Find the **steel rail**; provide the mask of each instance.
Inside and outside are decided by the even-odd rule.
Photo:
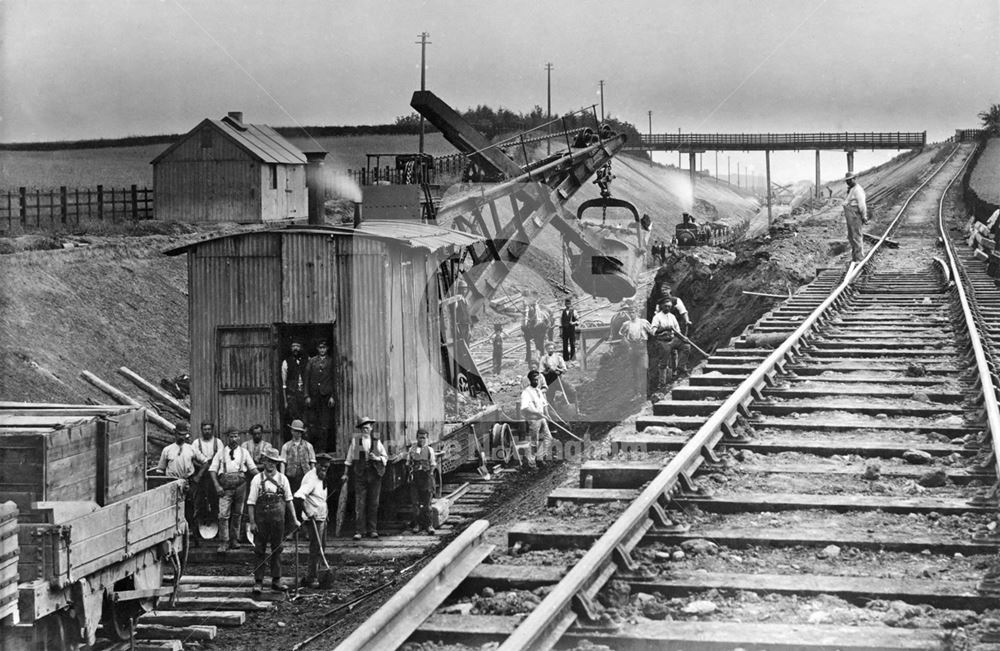
[[[948,158],[912,192],[884,233],[861,263],[849,269],[840,284],[802,323],[790,336],[757,367],[707,420],[669,463],[650,483],[532,612],[517,627],[500,647],[500,651],[544,650],[552,648],[577,617],[573,609],[577,601],[585,604],[589,598],[613,573],[617,560],[621,560],[641,538],[641,533],[661,517],[660,502],[669,496],[692,469],[697,467],[735,420],[740,411],[759,396],[764,384],[770,382],[776,368],[780,367],[789,353],[798,354],[800,344],[830,307],[840,302],[853,281],[881,248],[890,233],[898,224],[910,202],[954,156],[953,152]]]
[[[395,649],[405,642],[414,629],[422,623],[438,606],[494,548],[484,537],[489,525],[487,520],[477,520],[466,529],[347,638],[336,647],[336,651],[360,651],[366,649]]]
[[[983,400],[993,451],[1000,450],[1000,410],[998,406],[996,388],[979,332],[977,321],[973,313],[972,305],[963,286],[968,280],[968,275],[963,265],[959,263],[952,243],[944,224],[944,201],[950,188],[971,160],[970,155],[944,190],[938,205],[938,227],[949,261],[950,270],[955,281],[954,285],[963,313],[983,395]],[[1000,455],[994,455],[994,467],[1000,477]]]

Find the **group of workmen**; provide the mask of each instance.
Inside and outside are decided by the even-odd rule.
[[[648,369],[651,361],[655,361],[658,373],[656,390],[665,391],[669,389],[675,374],[688,372],[691,343],[687,337],[691,324],[688,311],[681,298],[673,296],[669,286],[663,284],[660,289],[660,298],[652,320],[644,319],[630,301],[625,303],[622,310],[623,322],[618,325],[616,334],[621,337],[627,347],[630,367],[633,371],[633,384],[637,394],[645,395]],[[652,348],[648,344],[650,338],[656,343]]]
[[[217,522],[218,553],[238,549],[244,540],[253,545],[255,554],[254,591],[260,593],[266,571],[270,571],[272,590],[288,589],[282,582],[281,555],[285,535],[304,529],[309,541],[309,558],[302,586],[317,587],[319,566],[324,553],[332,454],[316,453],[312,444],[302,438],[306,428],[301,420],[293,420],[289,428],[292,437],[278,450],[265,441],[263,425],[254,425],[249,430],[249,439],[241,442],[242,433],[236,428],[227,429],[222,441],[216,436],[213,423],[201,423],[200,436],[192,442],[185,422],[177,426],[174,443],[163,448],[157,470],[167,476],[187,480],[190,488],[184,511],[195,547],[198,543],[202,524]],[[349,477],[353,476],[355,497],[355,540],[379,537],[377,526],[382,480],[389,456],[371,418],[363,417],[357,423],[358,432],[348,448],[338,490],[346,496]],[[411,479],[412,531],[433,534],[430,506],[434,488],[435,453],[429,443],[429,432],[421,428],[408,452],[407,463]],[[245,533],[242,526],[245,516],[247,525]]]

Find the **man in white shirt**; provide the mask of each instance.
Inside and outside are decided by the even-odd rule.
[[[633,379],[636,395],[645,397],[648,370],[647,339],[653,332],[650,322],[640,317],[634,308],[627,307],[624,311],[629,320],[621,326],[618,333],[626,343],[629,365],[633,370]]]
[[[555,349],[554,343],[550,342],[546,346],[546,353],[541,360],[541,372],[546,386],[541,388],[549,395],[549,391],[546,387],[553,390],[562,390],[570,403],[576,403],[576,391],[569,381],[562,377],[567,371],[567,366],[563,358]]]
[[[675,349],[682,343],[677,335],[681,329],[677,319],[671,311],[673,304],[672,300],[668,298],[660,303],[651,323],[657,348],[657,362],[659,386],[660,391],[668,391],[673,378],[673,358]]]
[[[847,227],[849,243],[852,251],[852,262],[861,262],[864,257],[862,226],[869,221],[864,189],[856,181],[856,175],[852,172],[848,172],[845,176],[845,181],[849,189],[843,207]]]
[[[219,533],[220,537],[218,548],[219,553],[225,553],[227,549],[238,549],[241,530],[242,516],[246,494],[246,482],[247,474],[256,475],[257,468],[249,452],[239,445],[239,431],[231,427],[226,433],[227,446],[219,451],[210,464],[209,473],[218,495]]]
[[[254,533],[255,562],[254,567],[254,594],[260,594],[266,565],[268,565],[267,546],[271,547],[270,566],[272,590],[282,591],[286,589],[281,580],[281,563],[280,559],[285,532],[284,527],[286,518],[291,521],[293,527],[297,528],[301,525],[293,506],[293,497],[288,480],[278,469],[279,464],[284,461],[275,451],[269,450],[263,456],[263,471],[255,475],[251,481],[247,499],[250,531]]]
[[[302,479],[299,489],[294,493],[293,497],[303,501],[303,525],[309,538],[309,558],[306,576],[301,584],[306,587],[318,588],[317,575],[321,556],[324,550],[326,523],[328,518],[327,491],[325,484],[326,475],[333,458],[327,453],[316,454],[316,467],[308,471]]]
[[[215,486],[209,474],[209,465],[219,451],[225,446],[214,434],[214,424],[210,422],[202,422],[200,426],[200,437],[193,441],[192,446],[196,453],[196,471],[191,481],[196,519],[199,524],[214,522],[218,519],[218,496]],[[195,545],[200,536],[197,526],[194,531]]]
[[[539,386],[540,373],[534,370],[527,375],[530,385],[522,390],[520,401],[520,412],[525,421],[528,436],[536,442],[537,446],[536,451],[537,463],[543,466],[550,449],[552,438],[546,419],[546,408],[548,404],[545,394]]]
[[[388,455],[386,449],[374,431],[374,422],[371,418],[363,417],[359,421],[357,426],[361,435],[353,438],[347,452],[341,490],[347,490],[348,470],[353,469],[355,494],[355,540],[361,540],[363,528],[367,528],[367,535],[371,538],[378,538],[377,521],[382,480],[388,460]]]
[[[194,516],[194,490],[190,482],[196,470],[196,462],[204,464],[204,461],[188,441],[189,431],[186,421],[176,426],[174,443],[163,448],[156,470],[170,477],[188,480],[189,485],[185,500],[185,517],[188,524],[189,531],[194,532],[197,530],[197,522]]]

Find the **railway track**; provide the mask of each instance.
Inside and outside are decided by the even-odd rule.
[[[558,489],[548,496],[549,515],[510,527],[505,551],[493,548],[484,522],[475,523],[339,648],[396,648],[407,641],[473,645],[494,642],[503,650],[572,647],[586,640],[615,649],[879,649],[998,648],[1000,594],[988,577],[998,549],[995,436],[1000,435],[993,351],[1000,332],[1000,300],[980,261],[938,244],[949,239],[942,217],[944,198],[972,151],[960,147],[915,190],[886,231],[900,245],[892,250],[876,244],[861,265],[848,271],[828,269],[714,355],[636,424],[636,432],[612,436],[612,458],[583,462],[577,487]]]

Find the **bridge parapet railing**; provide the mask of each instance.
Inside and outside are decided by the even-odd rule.
[[[662,147],[688,149],[729,147],[737,150],[744,147],[761,148],[793,148],[806,149],[818,147],[841,148],[869,148],[873,147],[902,148],[920,147],[926,144],[926,132],[820,132],[816,133],[786,133],[702,134],[696,133],[682,134],[646,134],[641,137],[640,147]]]

